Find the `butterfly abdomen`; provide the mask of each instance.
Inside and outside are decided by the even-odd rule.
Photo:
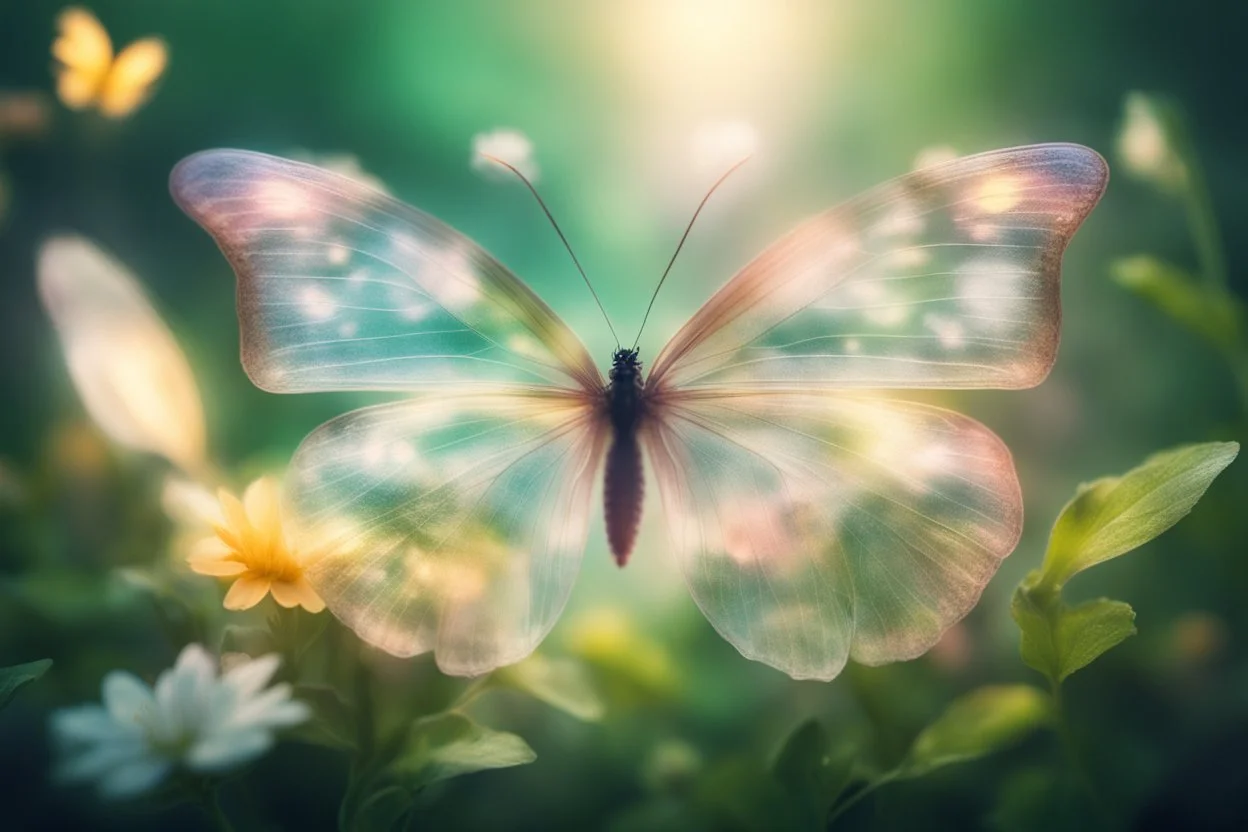
[[[640,450],[635,432],[625,433],[616,433],[606,459],[604,491],[604,513],[608,541],[613,555],[621,568],[625,565],[632,550],[640,523],[644,485]]]
[[[606,392],[608,409],[613,433],[612,443],[606,459],[604,487],[604,515],[609,546],[619,566],[625,565],[632,550],[640,523],[644,486],[642,462],[637,433],[643,414],[643,388],[640,363],[635,350],[616,350]]]

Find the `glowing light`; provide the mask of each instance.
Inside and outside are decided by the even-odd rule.
[[[695,166],[704,173],[719,173],[757,152],[759,141],[757,129],[748,122],[740,120],[708,123],[696,129],[691,140],[691,158]]]
[[[980,187],[974,197],[976,205],[984,212],[992,214],[1004,213],[1013,209],[1021,202],[1022,196],[1018,177],[1003,175],[989,178]]]
[[[90,416],[110,438],[126,446],[163,455],[187,471],[198,472],[204,465],[205,433],[203,412],[198,390],[188,362],[167,327],[149,303],[136,279],[120,264],[84,238],[59,236],[44,243],[40,251],[38,280],[41,299],[56,328],[74,384]]]
[[[315,207],[306,193],[290,183],[280,180],[269,180],[255,183],[252,198],[266,209],[272,216],[290,219],[307,217],[314,212]]]
[[[957,348],[964,345],[964,327],[956,321],[929,312],[923,319],[924,324],[936,335],[942,346],[949,348]]]
[[[323,321],[332,318],[337,310],[337,305],[331,296],[323,290],[315,287],[304,288],[300,294],[300,305],[309,319],[316,321]]]
[[[488,157],[499,159],[515,167],[532,183],[536,183],[539,176],[539,170],[533,155],[534,148],[530,139],[523,133],[517,130],[506,128],[500,128],[492,131],[478,134],[473,137],[472,146],[471,167],[477,172],[492,176],[511,177],[511,173]]]
[[[949,145],[932,145],[921,149],[916,155],[912,163],[912,170],[920,170],[952,161],[958,158],[959,154],[956,149]]]

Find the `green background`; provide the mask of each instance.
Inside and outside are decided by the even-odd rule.
[[[34,251],[46,234],[72,229],[96,240],[136,271],[188,354],[205,398],[213,456],[240,473],[280,465],[312,427],[369,397],[340,395],[274,396],[253,388],[239,367],[232,276],[210,239],[171,203],[165,179],[178,159],[201,148],[232,146],[277,153],[351,153],[397,195],[459,228],[504,261],[570,322],[605,369],[613,343],[554,235],[522,188],[485,180],[468,167],[473,134],[503,126],[523,130],[535,144],[541,188],[620,330],[631,333],[688,215],[715,174],[689,166],[689,136],[700,124],[738,118],[758,128],[760,152],[706,209],[642,339],[643,361],[739,266],[796,221],[908,168],[921,148],[948,144],[965,153],[1040,141],[1077,141],[1099,150],[1111,163],[1125,95],[1135,89],[1165,93],[1184,107],[1222,227],[1233,290],[1245,293],[1248,113],[1244,106],[1248,14],[1241,3],[1150,4],[1115,2],[649,0],[610,2],[120,0],[91,6],[118,43],[157,33],[170,44],[171,64],[150,104],[117,123],[54,106],[44,137],[0,142],[12,203],[0,229],[0,460],[54,494],[48,528],[6,522],[0,568],[14,576],[46,556],[63,565],[141,563],[162,543],[156,464],[110,450],[110,470],[123,490],[77,488],[58,460],[58,436],[84,418],[34,290]],[[689,743],[708,772],[727,759],[762,760],[801,717],[822,715],[836,737],[871,736],[880,755],[894,754],[957,693],[982,683],[1035,680],[1018,659],[1009,592],[1039,562],[1052,518],[1080,481],[1127,469],[1152,451],[1180,442],[1243,437],[1233,378],[1210,348],[1108,278],[1113,258],[1144,251],[1190,267],[1195,257],[1180,204],[1117,172],[1105,198],[1076,237],[1065,258],[1063,344],[1053,376],[1033,391],[965,393],[940,399],[983,420],[1008,442],[1019,466],[1028,519],[1024,538],[968,621],[969,659],[955,668],[930,658],[882,669],[853,668],[831,684],[798,683],[740,657],[699,617],[665,554],[654,505],[629,569],[616,570],[596,527],[570,610],[550,638],[557,650],[583,614],[605,604],[625,611],[680,669],[678,692],[626,702],[595,726],[499,699],[497,718],[524,735],[540,755],[535,765],[453,781],[415,828],[590,828],[623,822],[668,793],[645,774],[663,742]],[[1108,799],[1138,827],[1216,826],[1248,811],[1248,653],[1248,566],[1242,462],[1181,527],[1141,552],[1081,579],[1076,595],[1111,594],[1135,606],[1140,634],[1070,682],[1071,720]],[[76,649],[82,654],[0,717],[0,801],[24,829],[68,823],[160,827],[168,818],[131,815],[48,784],[44,709],[94,697],[103,671],[121,665],[151,677],[177,652],[136,615],[86,633],[0,609],[0,666]],[[894,787],[845,821],[884,828],[981,825],[1056,752],[1039,738],[1006,755]],[[335,761],[288,748],[265,760],[250,786],[272,828],[329,828],[336,801]],[[0,0],[0,90],[52,90],[49,49],[61,3]],[[1183,634],[1199,631],[1213,647],[1193,649]]]

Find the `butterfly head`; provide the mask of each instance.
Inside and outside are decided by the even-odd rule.
[[[611,370],[609,376],[612,381],[622,380],[626,378],[640,378],[642,365],[639,359],[639,351],[634,348],[620,348],[613,353]]]

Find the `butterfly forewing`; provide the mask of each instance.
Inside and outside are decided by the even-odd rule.
[[[993,388],[1028,388],[1043,379],[1054,361],[1060,325],[1059,284],[1061,255],[1074,232],[1098,200],[1108,179],[1105,163],[1095,152],[1079,146],[1054,144],[990,152],[910,173],[805,223],[745,267],[684,326],[656,359],[647,384],[652,387]]]
[[[278,393],[337,389],[426,389],[555,386],[601,390],[602,377],[578,340],[534,293],[479,246],[433,218],[352,180],[309,165],[251,152],[225,150],[200,153],[177,165],[170,186],[180,205],[213,235],[239,276],[238,297],[243,362],[253,382]]]
[[[732,395],[687,394],[669,399],[643,435],[660,490],[673,547],[693,597],[715,628],[746,656],[776,667],[796,678],[832,679],[850,657],[869,665],[913,657],[930,648],[946,628],[970,611],[1001,560],[1015,547],[1022,525],[1021,498],[1009,452],[991,431],[965,416],[920,404],[843,395],[790,393],[762,394],[741,390]]]

